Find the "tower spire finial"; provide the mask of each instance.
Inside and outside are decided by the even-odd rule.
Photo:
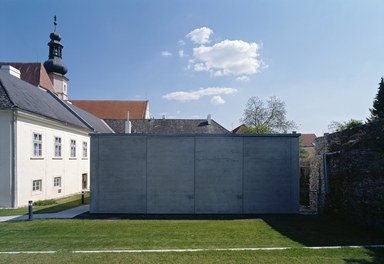
[[[55,14],[54,19],[54,32],[56,32],[56,31],[57,21],[56,23],[57,18]]]

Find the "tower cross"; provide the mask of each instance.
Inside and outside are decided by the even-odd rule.
[[[56,32],[56,31],[57,21],[56,23],[57,18],[55,14],[54,19],[54,32]]]

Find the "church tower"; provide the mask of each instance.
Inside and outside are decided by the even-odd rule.
[[[64,76],[68,71],[67,67],[63,64],[62,59],[62,52],[63,46],[60,41],[61,41],[61,36],[56,31],[56,25],[57,27],[56,19],[56,15],[54,18],[54,32],[51,33],[50,36],[51,41],[48,43],[49,49],[49,56],[48,60],[44,62],[44,66],[50,78],[53,85],[54,90],[60,99],[64,100],[68,100],[68,90],[67,86],[69,79]]]

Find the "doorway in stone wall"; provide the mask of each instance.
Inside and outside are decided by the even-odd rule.
[[[86,174],[82,174],[82,189],[84,190],[89,188],[87,188],[88,186],[88,174],[84,173]]]
[[[300,164],[300,205],[306,207],[308,207],[310,204],[310,165],[309,161],[301,161]]]

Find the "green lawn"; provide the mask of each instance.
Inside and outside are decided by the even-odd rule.
[[[81,194],[77,194],[79,195],[75,195],[68,197],[55,200],[56,203],[54,204],[42,206],[33,206],[33,210],[34,214],[43,213],[53,213],[62,211],[83,205],[81,203]],[[23,215],[28,214],[28,207],[21,207],[23,208],[11,209],[0,209],[0,216],[1,216]],[[89,204],[89,193],[85,193],[85,204]]]
[[[377,263],[384,262],[384,249],[370,249],[366,248],[348,249],[326,249],[322,250],[304,249],[303,246],[361,245],[376,244],[384,244],[384,234],[370,232],[328,217],[320,216],[307,216],[273,215],[264,216],[260,219],[206,220],[148,220],[116,219],[116,215],[108,219],[86,219],[38,220],[0,223],[0,252],[11,251],[38,250],[54,250],[58,253],[48,255],[34,254],[6,255],[0,254],[0,263],[118,263],[256,263]],[[223,248],[254,248],[258,247],[291,247],[292,249],[281,251],[216,251],[173,253],[118,253],[76,254],[70,252],[76,250],[92,250],[141,249],[175,249],[198,248],[206,249]]]

